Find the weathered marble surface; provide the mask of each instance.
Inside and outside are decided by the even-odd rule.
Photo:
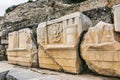
[[[11,33],[9,33],[9,44],[7,52],[8,58],[9,63],[21,65],[26,66],[34,66],[32,65],[37,63],[37,50],[36,46],[33,41],[32,38],[32,31],[28,28],[24,29],[18,31],[15,31]]]
[[[83,41],[81,45],[81,54],[83,58],[86,62],[90,69],[100,74],[104,75],[115,76],[119,76],[120,78],[120,67],[119,69],[120,65],[120,41],[117,40],[120,40],[120,36],[116,35],[118,33],[114,32],[113,26],[114,27],[112,24],[105,23],[103,22],[99,22],[95,27],[89,28],[88,32],[85,35]]]
[[[78,50],[78,44],[80,36],[82,32],[87,30],[91,25],[92,27],[92,23],[88,17],[79,12],[75,12],[77,13],[70,14],[57,19],[42,23],[40,23],[37,29],[37,40],[39,44],[39,49],[38,53],[39,57],[39,64],[41,68],[46,68],[56,70],[64,70],[66,72],[76,73],[80,73],[80,72],[82,68],[82,64],[79,57]]]
[[[120,13],[120,4],[116,5],[113,7],[114,19],[115,31],[120,32],[120,15],[119,17]]]

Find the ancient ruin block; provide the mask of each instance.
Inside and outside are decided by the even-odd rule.
[[[8,39],[9,43],[7,52],[8,58],[9,63],[21,65],[25,66],[29,66],[29,67],[33,65],[34,64],[36,64],[37,49],[32,39],[32,33],[30,29],[29,28],[23,29],[22,30],[16,31],[9,33],[9,41]]]
[[[120,13],[120,4],[113,7],[114,16],[114,19],[115,31],[120,32],[120,15],[119,17]]]
[[[94,71],[100,74],[104,75],[115,76],[119,76],[120,78],[120,67],[119,69],[120,65],[120,34],[118,37],[118,34],[116,32],[115,33],[113,28],[114,28],[112,24],[105,23],[103,22],[99,22],[95,27],[89,28],[89,30],[85,35],[82,42],[81,47],[81,54],[83,58],[86,62],[89,68]]]
[[[57,19],[41,23],[39,25],[37,29],[37,39],[39,46],[39,53],[38,51],[39,57],[39,64],[41,68],[46,68],[56,70],[64,70],[66,72],[76,73],[80,73],[82,67],[81,64],[82,64],[78,53],[78,45],[80,37],[82,32],[87,30],[92,24],[89,18],[82,14],[83,13],[77,12],[76,13],[70,14]]]

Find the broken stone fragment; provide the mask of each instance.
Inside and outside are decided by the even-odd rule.
[[[89,68],[94,71],[100,74],[105,75],[112,76],[116,76],[120,77],[120,67],[119,69],[120,65],[120,42],[118,41],[120,38],[120,36],[116,35],[116,33],[114,31],[114,26],[111,24],[106,23],[102,22],[100,22],[94,27],[89,28],[88,32],[85,35],[82,42],[81,47],[81,54],[80,54],[86,62]]]
[[[76,73],[80,73],[82,69],[82,65],[78,52],[78,45],[79,39],[81,35],[82,32],[88,30],[88,28],[92,26],[92,22],[91,21],[88,17],[83,14],[79,12],[75,12],[77,13],[74,13],[64,16],[60,18],[45,22],[39,24],[38,28],[37,29],[37,40],[39,45],[39,49],[38,53],[39,57],[39,64],[41,68],[44,68],[56,70],[62,70],[66,72]]]
[[[31,39],[33,39],[32,32],[29,28],[25,28],[27,29],[21,29],[23,30],[16,31],[9,33],[9,41],[8,39],[9,43],[7,52],[8,58],[9,63],[21,65],[26,66],[33,66],[33,64],[37,64],[37,48],[33,40]]]
[[[0,80],[6,80],[6,76],[9,71],[4,71],[6,72],[0,72]]]
[[[34,72],[28,69],[17,68],[13,68],[15,69],[9,70],[9,71],[7,75],[6,74],[6,79],[4,80],[40,80],[42,76],[41,75],[40,73]]]

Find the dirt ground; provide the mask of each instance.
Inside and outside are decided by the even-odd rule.
[[[87,74],[81,74],[77,75],[65,73],[58,72],[56,71],[52,71],[43,69],[29,68],[19,66],[8,64],[8,62],[6,61],[0,61],[0,73],[6,71],[10,70],[9,71],[7,75],[6,75],[7,77],[11,76],[15,78],[17,79],[15,80],[120,80],[119,78],[108,77],[98,76]],[[11,78],[10,80],[12,80]]]

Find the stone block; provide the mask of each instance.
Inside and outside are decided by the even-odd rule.
[[[120,13],[120,3],[119,5],[115,5],[113,8],[114,16],[114,20],[115,30],[116,32],[120,32],[120,15],[119,17]]]
[[[92,23],[90,19],[86,16],[79,12],[75,12],[77,13],[71,13],[73,14],[66,15],[57,19],[56,19],[49,21],[41,23],[39,25],[37,29],[37,40],[39,45],[39,49],[38,53],[39,57],[39,64],[41,68],[44,68],[56,70],[64,70],[66,72],[76,73],[80,73],[82,67],[81,63],[82,65],[78,52],[78,45],[80,37],[82,32],[88,30],[88,28],[92,26]]]
[[[21,30],[17,31],[16,31],[9,33],[9,41],[8,39],[9,43],[7,52],[8,58],[9,63],[21,65],[26,66],[30,66],[28,67],[32,66],[32,65],[37,63],[37,56],[36,58],[37,54],[37,50],[36,46],[33,41],[32,38],[32,31],[28,28],[24,29]]]
[[[120,62],[120,41],[118,41],[118,39],[120,40],[120,36],[117,36],[115,32],[114,31],[114,26],[111,24],[106,23],[102,22],[99,22],[95,27],[89,28],[88,32],[85,35],[82,42],[81,47],[81,55],[86,62],[89,68],[94,71],[100,74],[110,76],[116,76],[120,77],[120,68],[119,70]],[[118,37],[117,39],[115,38]]]

